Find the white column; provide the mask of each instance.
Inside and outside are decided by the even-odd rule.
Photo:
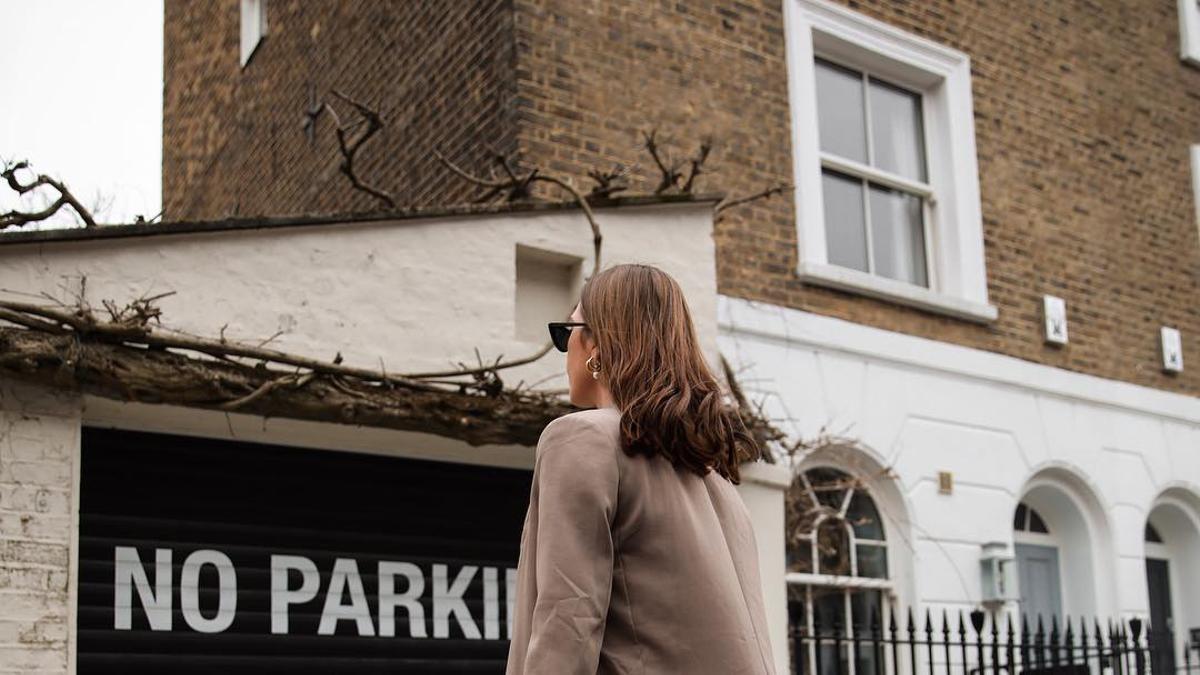
[[[785,466],[756,462],[740,465],[741,482],[737,487],[753,519],[760,563],[760,572],[776,672],[781,674],[789,672],[787,636],[788,618],[787,609],[784,495],[791,481],[791,470]]]

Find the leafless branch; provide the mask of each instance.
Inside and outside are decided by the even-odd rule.
[[[58,192],[58,198],[47,207],[35,212],[22,212],[15,210],[0,214],[0,229],[12,226],[22,226],[32,222],[42,221],[51,217],[63,207],[69,205],[79,216],[87,228],[97,227],[92,215],[61,182],[45,175],[37,174],[31,182],[21,183],[16,172],[32,168],[27,160],[12,163],[5,161],[0,176],[4,178],[9,187],[19,195],[23,195],[41,186],[49,186]]]
[[[435,148],[433,151],[436,158],[455,174],[471,183],[489,189],[489,194],[498,194],[503,191],[507,191],[510,199],[530,198],[529,186],[535,182],[546,182],[557,186],[570,194],[581,208],[592,230],[594,253],[593,275],[599,272],[601,264],[602,236],[597,220],[587,198],[568,180],[551,175],[539,173],[537,168],[530,169],[522,175],[521,170],[515,167],[507,155],[493,151],[493,159],[505,172],[506,178],[485,178],[473,175],[452,162],[441,152]]]
[[[344,123],[333,106],[327,101],[307,111],[310,125],[323,111],[327,111],[334,121],[336,134],[342,159],[340,170],[347,176],[353,187],[374,197],[390,208],[395,208],[397,204],[393,196],[388,192],[370,184],[360,178],[355,167],[355,160],[361,147],[384,127],[384,120],[379,112],[336,89],[331,89],[331,94],[355,109],[361,119],[352,123]],[[362,132],[352,136],[356,129],[366,124]]]
[[[774,195],[789,191],[794,187],[790,184],[780,184],[741,198],[729,199],[724,200],[715,207],[714,214],[718,216],[728,209],[761,199],[768,199]]]
[[[643,146],[653,159],[660,172],[660,181],[655,190],[655,194],[661,194],[677,186],[679,180],[682,176],[680,170],[680,164],[662,156],[661,149],[657,139],[658,129],[652,129],[649,133],[643,132]]]
[[[621,164],[616,164],[611,171],[604,172],[594,169],[588,171],[588,175],[596,184],[588,194],[589,198],[606,199],[611,197],[616,193],[628,189],[629,168]]]
[[[714,143],[711,136],[705,136],[698,147],[696,155],[686,162],[690,166],[685,180],[682,168],[685,162],[674,160],[667,156],[663,144],[659,141],[657,128],[643,133],[643,147],[651,156],[660,173],[660,180],[654,194],[661,194],[673,190],[688,194],[692,192],[696,178],[705,172],[704,165],[712,151]]]

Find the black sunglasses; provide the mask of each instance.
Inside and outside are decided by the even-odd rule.
[[[559,351],[564,353],[568,351],[568,344],[572,326],[586,326],[586,323],[580,322],[549,322],[548,327],[552,342]]]

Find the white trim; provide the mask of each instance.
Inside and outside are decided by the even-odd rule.
[[[260,43],[267,30],[266,4],[267,0],[241,0],[239,16],[240,54],[240,64],[244,68]]]
[[[827,587],[852,588],[869,588],[886,590],[890,592],[894,589],[894,582],[890,579],[883,579],[871,577],[859,577],[791,572],[785,574],[785,579],[788,584],[794,584],[813,585]]]
[[[997,311],[988,302],[970,75],[970,61],[967,55],[824,0],[784,0],[785,28],[792,130],[795,211],[798,245],[798,274],[802,280],[820,284],[836,278],[842,289],[857,291],[956,316],[984,322],[996,319]],[[828,265],[821,184],[822,153],[819,148],[815,78],[813,60],[815,53],[869,70],[902,86],[922,91],[924,133],[929,182],[937,202],[927,210],[931,256],[927,257],[931,290],[899,281],[883,284],[868,283],[862,276],[824,273]],[[913,294],[900,291],[901,286],[925,292],[920,302],[912,302]]]
[[[1200,0],[1178,0],[1179,21],[1180,29],[1180,53],[1182,61],[1195,66],[1200,66]]]
[[[792,469],[784,465],[772,464],[762,460],[758,461],[742,463],[739,467],[740,480],[744,483],[754,483],[777,488],[788,489],[793,479]]]
[[[999,310],[993,305],[975,302],[938,293],[922,287],[855,269],[831,264],[801,261],[798,266],[798,274],[805,281],[818,285],[850,291],[938,313],[981,323],[987,323],[996,319]]]
[[[1195,218],[1198,231],[1200,233],[1200,144],[1193,144],[1190,149],[1191,167],[1193,192],[1194,196]],[[1200,0],[1196,0],[1199,7],[1200,5]]]
[[[887,361],[914,366],[931,371],[946,372],[995,384],[1006,384],[1024,390],[1032,390],[1192,423],[1200,423],[1200,398],[1054,367],[988,351],[864,325],[837,318],[780,306],[754,302],[719,294],[717,298],[718,328],[722,335],[754,335],[785,342],[794,346],[808,346],[825,351],[854,354],[867,361]]]

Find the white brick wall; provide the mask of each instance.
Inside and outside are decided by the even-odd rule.
[[[0,673],[68,673],[72,659],[69,637],[74,601],[71,577],[76,505],[75,490],[81,414],[78,396],[0,379]]]

